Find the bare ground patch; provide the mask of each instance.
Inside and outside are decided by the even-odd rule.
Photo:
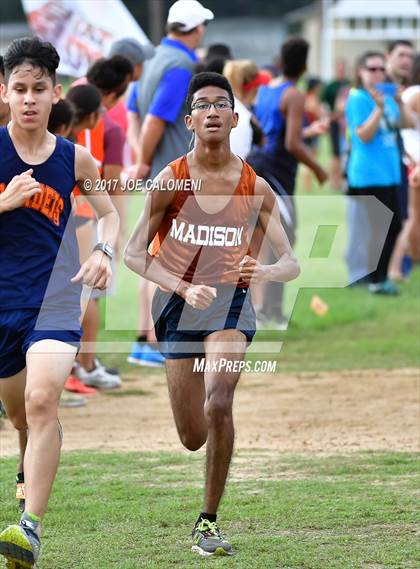
[[[242,451],[261,449],[260,462],[257,455],[253,454],[252,472],[255,479],[257,465],[262,478],[271,478],[266,470],[267,456],[283,452],[324,454],[347,453],[364,450],[417,451],[419,447],[419,372],[415,369],[369,370],[318,373],[304,373],[296,375],[270,374],[243,374],[235,399],[236,448]],[[130,451],[178,451],[182,449],[173,423],[164,374],[148,374],[143,370],[134,370],[128,376],[119,396],[104,393],[90,400],[85,408],[59,410],[65,433],[63,450]],[[0,430],[0,454],[6,456],[16,453],[17,435],[6,420]],[[239,468],[236,476],[246,476],[246,457],[241,459],[241,452],[237,459]],[[285,477],[294,473],[284,472]]]

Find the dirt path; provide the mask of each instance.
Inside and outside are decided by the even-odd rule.
[[[414,451],[419,449],[419,392],[420,382],[419,371],[414,369],[389,371],[376,370],[305,374],[294,376],[269,374],[255,375],[243,375],[235,400],[235,419],[237,431],[236,449],[268,449],[272,451],[330,453],[364,450],[387,450]],[[62,409],[60,413],[65,433],[64,450],[84,449],[132,451],[181,450],[173,423],[163,373],[150,375],[143,369],[128,376],[121,392],[109,395],[101,395],[89,401],[88,406],[77,409]],[[17,437],[8,422],[3,422],[0,433],[0,455],[5,456],[15,453]]]

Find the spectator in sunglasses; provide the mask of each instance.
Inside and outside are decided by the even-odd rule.
[[[397,195],[397,189],[401,182],[400,154],[397,133],[402,118],[404,123],[406,119],[399,94],[395,97],[380,93],[376,88],[378,84],[385,81],[385,58],[381,52],[367,52],[359,58],[356,69],[356,85],[350,92],[345,111],[350,137],[351,149],[347,169],[349,195],[356,198],[372,196],[378,199],[355,200],[356,206],[350,221],[350,252],[360,251],[362,259],[361,275],[369,275],[369,289],[371,293],[396,294],[397,290],[394,284],[387,279],[388,267],[396,239],[401,228],[401,218]],[[385,208],[381,208],[377,200],[392,212],[392,217]]]

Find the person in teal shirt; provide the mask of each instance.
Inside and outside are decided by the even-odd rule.
[[[357,66],[356,87],[351,89],[345,108],[345,115],[349,130],[351,147],[347,170],[347,176],[350,196],[374,196],[393,213],[384,244],[384,225],[388,224],[375,199],[359,200],[358,208],[365,208],[369,225],[366,246],[368,250],[369,290],[374,293],[397,294],[396,286],[387,279],[388,265],[401,225],[401,220],[398,203],[397,190],[401,180],[400,153],[397,136],[398,129],[401,125],[401,102],[399,96],[382,95],[375,87],[385,81],[385,56],[379,52],[366,52],[359,60]],[[357,230],[358,219],[353,217],[354,226],[350,230],[351,234],[360,242],[350,244],[359,247],[362,233]]]

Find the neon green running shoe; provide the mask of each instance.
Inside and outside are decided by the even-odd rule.
[[[22,521],[20,525],[13,525],[6,528],[0,535],[0,554],[6,558],[6,565],[7,569],[30,569],[34,568],[40,552],[40,541],[38,537],[30,527],[26,521]]]
[[[216,555],[216,556],[233,555],[234,551],[228,541],[224,539],[216,523],[205,519],[201,520],[195,527],[192,533],[193,545],[191,550],[205,557]]]

